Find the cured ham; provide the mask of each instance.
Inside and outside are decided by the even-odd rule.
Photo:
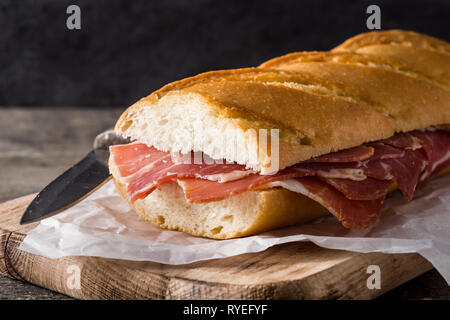
[[[428,163],[422,150],[418,149],[419,150],[405,150],[405,154],[402,158],[392,159],[387,159],[382,162],[384,164],[388,167],[393,177],[393,179],[397,184],[399,188],[407,199],[411,200],[419,179],[420,174],[422,173]]]
[[[157,186],[170,181],[180,179],[192,179],[196,182],[190,181],[190,185],[195,186],[196,193],[190,195],[185,188],[186,199],[190,202],[202,202],[219,200],[249,190],[257,188],[272,181],[313,176],[324,178],[357,181],[363,181],[367,179],[363,169],[359,168],[357,164],[348,166],[344,164],[335,165],[306,163],[288,168],[273,175],[261,175],[250,172],[244,177],[230,181],[221,182],[214,179],[200,178],[203,175],[202,170],[206,169],[199,166],[184,164],[175,164],[169,162],[162,163],[151,171],[139,176],[130,183],[128,187],[128,193],[132,201],[144,197],[152,192]],[[221,170],[217,164],[217,170]]]
[[[421,183],[431,178],[450,165],[450,131],[416,131],[411,134],[418,139],[423,147],[429,162],[429,166],[428,166],[423,174],[420,179]]]
[[[133,142],[133,143],[122,145],[115,145],[110,147],[110,152],[112,159],[111,159],[117,169],[122,181],[130,181],[141,172],[147,172],[152,170],[159,163],[167,162],[170,158],[170,154],[166,152],[160,151],[153,147],[149,147],[142,143]]]
[[[312,174],[301,174],[293,170],[291,171],[283,171],[276,175],[253,175],[237,180],[221,184],[214,181],[208,181],[190,178],[186,179],[181,178],[177,181],[183,189],[186,199],[189,203],[213,201],[219,200],[250,190],[259,188],[275,181],[281,181],[289,179],[308,177],[313,176]],[[315,180],[321,180],[337,189],[346,197],[353,200],[370,200],[377,199],[386,195],[393,181],[388,180],[378,180],[370,178],[360,181],[338,178],[322,178]]]
[[[329,185],[317,179],[307,177],[291,180],[278,181],[275,185],[283,187],[287,189],[304,195],[312,199],[322,205],[340,221],[344,227],[357,229],[366,228],[375,223],[378,218],[384,198],[384,196],[373,200],[351,200],[347,198],[341,193]]]
[[[321,178],[322,181],[333,187],[339,191],[347,198],[351,200],[375,200],[380,198],[384,198],[392,184],[392,181],[388,180],[379,180],[371,178],[368,178],[362,181],[355,181],[348,179]]]
[[[305,161],[284,169],[272,175],[261,175],[238,164],[221,163],[212,159],[193,161],[194,153],[182,157],[158,150],[138,142],[125,145],[117,145],[110,148],[111,160],[120,180],[127,185],[127,191],[131,202],[143,198],[165,183],[176,182],[183,189],[187,202],[194,203],[220,200],[250,190],[270,188],[280,186],[302,194],[316,201],[326,208],[340,220],[344,226],[351,228],[366,228],[376,221],[383,201],[394,181],[406,198],[411,201],[417,185],[425,182],[450,165],[450,131],[436,128],[399,134],[387,139],[354,148],[328,154]]]
[[[370,146],[361,146],[352,148],[324,155],[308,160],[308,162],[329,162],[333,163],[352,162],[356,162],[365,160],[371,157],[374,153],[374,148]]]
[[[370,158],[371,161],[376,160],[391,159],[396,158],[400,158],[404,156],[405,152],[404,150],[390,146],[390,145],[380,142],[379,143],[375,143],[371,144],[371,146],[374,150],[373,154]]]
[[[160,161],[151,168],[153,169],[136,176],[128,185],[128,192],[132,201],[144,197],[153,191],[157,186],[175,179],[186,178],[195,178],[201,181],[205,181],[212,180],[221,183],[237,180],[241,180],[246,176],[260,176],[255,174],[250,170],[246,170],[244,166],[235,164],[228,165],[226,164],[213,164],[209,165],[203,164],[195,164],[175,163],[169,158],[162,157],[166,161]]]
[[[416,137],[413,135],[409,133],[403,133],[405,134],[396,135],[390,138],[381,141],[381,143],[385,145],[389,145],[406,150],[414,150],[422,148],[423,146],[422,142]]]

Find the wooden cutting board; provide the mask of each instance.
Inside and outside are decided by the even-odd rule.
[[[90,257],[69,257],[58,259],[50,259],[24,252],[18,249],[28,231],[34,228],[36,224],[20,226],[19,220],[26,207],[35,195],[29,195],[0,204],[0,273],[27,282],[69,295],[81,299],[368,299],[373,298],[431,269],[433,265],[417,254],[399,254],[391,255],[378,253],[362,254],[321,248],[309,242],[299,242],[275,246],[263,252],[239,255],[234,257],[198,262],[186,265],[173,266],[150,262],[138,262]],[[367,284],[368,275],[367,268],[371,265],[379,265],[381,273],[381,289],[368,289]],[[74,286],[74,266],[80,273],[80,287]]]

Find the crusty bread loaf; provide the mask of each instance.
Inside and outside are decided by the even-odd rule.
[[[266,151],[254,133],[259,129],[279,129],[279,170],[312,157],[390,137],[397,132],[405,132],[430,126],[450,123],[450,44],[415,32],[395,31],[364,33],[348,40],[330,52],[300,52],[273,59],[256,68],[250,68],[209,72],[169,84],[134,104],[123,113],[114,128],[117,133],[140,141],[164,151],[179,152],[201,151],[216,159],[225,159],[246,165],[264,174],[270,172],[270,144]],[[299,194],[280,188],[250,191],[218,201],[196,204],[188,204],[180,187],[174,183],[163,185],[145,198],[131,203],[113,167],[109,165],[119,193],[142,218],[164,228],[183,231],[200,236],[221,239],[243,236],[305,221],[327,214],[327,210],[315,202]],[[251,154],[260,154],[256,162],[251,161]],[[229,141],[235,142],[236,150],[228,147]]]
[[[258,129],[279,129],[279,170],[312,157],[392,136],[396,132],[402,132],[450,122],[449,94],[450,52],[448,43],[419,34],[399,31],[381,33],[370,33],[358,36],[357,41],[348,41],[331,52],[294,53],[265,63],[258,68],[218,71],[206,73],[170,84],[142,99],[128,109],[120,118],[115,127],[117,133],[139,140],[164,151],[202,151],[212,157],[244,164],[264,174],[271,172],[270,151],[270,138],[268,148],[262,147],[255,134]],[[377,42],[392,49],[383,55],[375,49]],[[366,48],[365,43],[370,43],[372,48],[377,54],[354,52]],[[235,142],[236,149],[226,147],[230,141]],[[256,161],[250,161],[253,154],[260,155]]]

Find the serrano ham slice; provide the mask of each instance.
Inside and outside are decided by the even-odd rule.
[[[374,153],[374,148],[370,146],[361,146],[352,148],[324,155],[308,160],[307,162],[329,162],[333,163],[352,162],[356,162],[365,160],[371,157]]]
[[[151,171],[156,164],[169,161],[170,159],[170,154],[166,152],[160,151],[153,147],[149,147],[142,143],[133,142],[125,145],[115,145],[110,147],[110,153],[114,164],[117,169],[122,181],[131,181],[135,176],[141,172]]]
[[[205,167],[186,164],[175,164],[169,162],[162,163],[151,171],[143,174],[134,179],[128,186],[128,193],[132,201],[143,197],[149,194],[159,185],[178,179],[193,179],[197,182],[189,184],[199,191],[190,197],[186,195],[188,202],[202,202],[220,200],[239,193],[256,188],[273,181],[304,177],[309,176],[317,176],[330,179],[351,180],[363,182],[367,179],[363,169],[359,168],[357,164],[333,164],[307,163],[285,169],[273,175],[263,175],[255,174],[250,172],[244,177],[230,181],[222,182],[211,179],[200,178]],[[384,176],[386,168],[382,168]],[[385,184],[381,181],[377,186]],[[367,184],[374,180],[367,180]],[[220,166],[216,165],[218,171]]]
[[[196,202],[203,202],[220,200],[249,190],[257,188],[273,181],[315,175],[314,171],[301,168],[292,167],[272,175],[262,175],[251,173],[241,178],[222,182],[211,179],[199,179],[202,168],[191,165],[168,164],[166,167],[162,166],[160,171],[154,171],[143,174],[131,182],[128,187],[128,193],[132,201],[144,197],[153,191],[157,186],[171,181],[178,180],[178,182],[185,192],[187,201],[191,203]]]
[[[339,191],[347,198],[351,200],[374,200],[385,197],[388,191],[392,184],[392,181],[388,180],[379,180],[371,178],[367,178],[362,181],[355,181],[348,179],[321,178],[321,180],[337,189]]]
[[[242,179],[220,184],[214,181],[208,181],[196,179],[182,179],[178,180],[179,185],[183,188],[186,198],[189,203],[198,203],[219,200],[250,190],[256,189],[261,187],[265,187],[272,182],[277,181],[281,181],[296,178],[295,173],[291,173],[281,177],[258,175],[253,175]],[[321,178],[319,179],[340,191],[345,197],[351,200],[375,200],[385,196],[393,183],[390,181],[377,180],[369,178],[364,181],[354,181],[347,179]],[[311,179],[319,180],[312,177]]]
[[[424,152],[420,149],[418,150],[405,150],[405,154],[404,157],[397,159],[389,159],[383,160],[383,163],[388,166],[391,173],[399,188],[407,199],[411,200],[419,180],[419,177],[425,168],[428,162],[425,157]]]
[[[299,193],[314,200],[323,206],[331,213],[336,216],[345,227],[357,229],[362,228],[366,228],[375,223],[378,218],[384,198],[384,196],[373,200],[351,200],[347,198],[341,193],[331,186],[317,179],[307,177],[303,178],[273,182],[271,185],[285,188],[291,191]]]
[[[382,144],[389,145],[406,150],[404,149],[409,150],[409,149],[414,150],[422,148],[423,146],[422,142],[417,138],[413,135],[409,133],[404,133],[402,134],[396,135],[390,138],[380,141]]]
[[[397,158],[401,158],[403,157],[405,152],[401,149],[390,146],[390,145],[379,142],[380,143],[375,143],[371,144],[371,146],[374,150],[374,154],[370,158],[371,161],[376,160],[390,159]]]
[[[366,228],[375,223],[378,218],[384,198],[384,196],[374,200],[349,200],[338,191],[327,184],[313,178],[300,178],[296,180],[306,189],[304,195],[308,197],[322,205],[340,221],[344,227],[357,229]]]
[[[421,177],[420,182],[422,183],[428,180],[450,165],[450,133],[445,131],[416,131],[410,134],[419,140],[424,149],[429,162],[429,165]]]
[[[243,177],[251,175],[252,176],[259,177],[250,170],[246,170],[244,166],[233,164],[229,165],[223,164],[201,165],[178,163],[173,163],[170,158],[164,162],[160,162],[152,168],[153,169],[138,176],[129,183],[128,188],[128,194],[130,195],[131,201],[144,197],[153,191],[157,186],[179,178],[196,178],[200,181],[208,181],[210,180],[223,182],[224,181],[236,180],[240,181]]]

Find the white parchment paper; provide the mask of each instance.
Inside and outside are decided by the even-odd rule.
[[[360,252],[409,253],[416,252],[430,261],[450,285],[450,174],[432,181],[424,187],[417,190],[414,201],[408,203],[399,192],[392,193],[385,202],[384,208],[378,223],[368,230],[351,230],[343,228],[337,220],[331,216],[305,224],[281,229],[243,238],[226,240],[214,240],[195,237],[181,232],[164,230],[142,221],[117,194],[112,182],[108,183],[79,204],[57,215],[44,220],[26,236],[19,249],[50,258],[59,258],[65,256],[93,256],[141,261],[151,261],[168,264],[184,264],[201,260],[222,258],[245,253],[262,251],[272,246],[288,242],[309,240],[322,247]]]

